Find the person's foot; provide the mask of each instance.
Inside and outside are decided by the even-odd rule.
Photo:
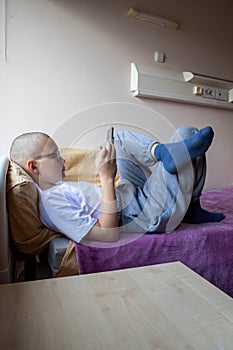
[[[201,207],[199,198],[191,203],[186,213],[182,222],[187,223],[194,224],[198,224],[212,222],[219,222],[225,218],[225,215],[221,213],[217,213],[209,212]]]
[[[165,169],[171,174],[175,174],[186,165],[189,161],[194,159],[205,154],[211,144],[213,139],[214,133],[211,127],[207,126],[199,131],[194,135],[182,141],[173,143],[161,144],[156,145],[154,152],[154,156],[163,163]]]

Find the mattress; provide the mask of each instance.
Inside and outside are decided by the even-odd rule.
[[[221,212],[225,214],[225,219],[218,223],[192,224],[187,224],[183,223],[174,231],[170,233],[160,233],[139,235],[134,233],[130,234],[123,234],[118,242],[109,243],[97,242],[83,243],[75,244],[77,258],[80,274],[85,274],[106,271],[171,262],[180,261],[204,278],[229,295],[233,298],[233,188],[225,188],[227,189],[205,191],[201,198],[201,203],[202,207],[210,211],[217,212]]]

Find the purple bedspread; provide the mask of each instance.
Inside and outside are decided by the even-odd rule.
[[[211,223],[195,225],[193,224],[181,224],[178,229],[171,233],[161,234],[128,235],[124,234],[118,242],[114,243],[104,243],[92,242],[88,245],[84,244],[76,244],[76,252],[80,273],[83,274],[149,265],[176,261],[180,261],[226,293],[233,298],[233,187],[228,189],[205,191],[201,197],[202,207],[210,211],[221,212],[225,214],[226,218],[219,223]]]

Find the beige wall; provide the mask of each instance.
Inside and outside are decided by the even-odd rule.
[[[7,152],[11,140],[19,133],[31,130],[41,130],[53,135],[62,146],[76,145],[95,146],[101,141],[107,124],[115,124],[117,128],[132,127],[148,131],[166,142],[175,127],[185,124],[191,124],[198,127],[212,125],[215,131],[214,143],[208,153],[208,171],[206,188],[219,188],[233,185],[232,145],[233,112],[225,110],[171,102],[136,98],[129,92],[130,80],[130,63],[133,62],[181,71],[188,70],[225,79],[233,80],[233,47],[232,43],[233,21],[233,9],[231,0],[198,0],[194,1],[182,0],[60,0],[6,0],[7,8],[6,28],[7,40],[7,61],[4,61],[2,49],[3,29],[1,27],[0,88],[0,105],[1,125],[0,154]],[[131,19],[126,16],[128,8],[133,6],[179,20],[181,29],[175,31]],[[157,49],[166,53],[166,60],[164,64],[154,63],[154,53]]]

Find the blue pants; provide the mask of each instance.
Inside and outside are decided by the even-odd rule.
[[[119,216],[120,232],[136,232],[140,233],[149,232],[169,232],[175,229],[181,222],[188,208],[191,201],[200,196],[204,185],[206,174],[206,160],[204,156],[189,162],[176,174],[170,174],[164,168],[162,162],[158,161],[152,157],[150,152],[152,145],[157,141],[146,136],[129,131],[119,131],[115,137],[115,145],[117,157],[117,165],[120,176],[120,184],[116,189],[116,193]],[[177,129],[170,142],[180,141],[193,135],[199,130],[193,127],[185,126]]]

